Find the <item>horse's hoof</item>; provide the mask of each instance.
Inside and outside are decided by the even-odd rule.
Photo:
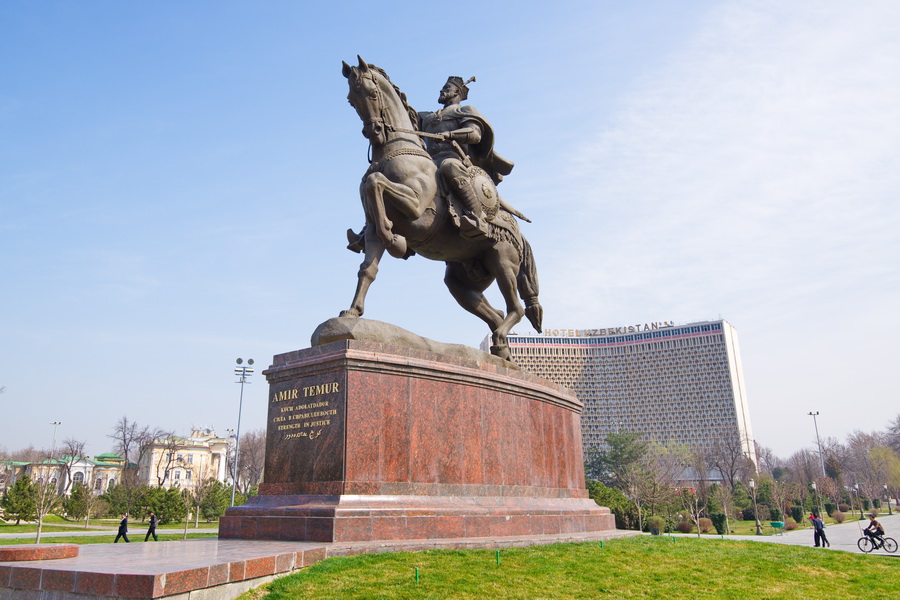
[[[512,362],[512,356],[508,346],[504,346],[492,345],[490,349],[491,354],[496,356],[502,359]]]
[[[396,258],[404,258],[407,253],[407,245],[405,237],[395,234],[392,239],[390,244],[386,248],[390,255]]]

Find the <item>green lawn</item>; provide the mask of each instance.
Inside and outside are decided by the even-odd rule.
[[[888,598],[900,595],[900,559],[752,542],[721,540],[640,536],[604,543],[561,544],[539,547],[501,549],[499,567],[496,561],[496,550],[432,551],[417,553],[385,553],[330,559],[244,595],[240,600],[408,599],[571,599],[622,598],[709,599],[759,599]],[[416,567],[419,571],[419,583],[415,579]]]

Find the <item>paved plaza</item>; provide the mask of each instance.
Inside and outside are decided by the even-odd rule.
[[[831,545],[825,549],[862,553],[857,546],[857,541],[863,535],[861,530],[869,524],[869,519],[859,520],[858,511],[855,517],[848,514],[848,520],[839,525],[830,525],[826,527],[825,534]],[[814,547],[812,527],[805,529],[786,532],[782,535],[748,536],[727,536],[727,540],[746,540],[759,542]],[[894,511],[893,516],[883,515],[876,517],[886,530],[886,536],[900,540],[900,512]],[[892,555],[882,550],[876,550],[870,554],[893,556],[900,558],[900,551]],[[768,533],[772,530],[767,521],[764,528]],[[692,537],[687,534],[678,534],[679,537]],[[716,536],[703,536],[709,538]]]

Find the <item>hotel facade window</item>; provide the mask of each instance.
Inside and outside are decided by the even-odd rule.
[[[621,432],[636,432],[661,443],[676,443],[711,451],[723,440],[740,444],[745,454],[755,462],[755,450],[736,330],[725,320],[676,325],[651,323],[605,329],[581,330],[547,330],[541,335],[510,335],[508,339],[513,360],[524,370],[572,389],[585,406],[582,416],[582,443],[585,454],[592,449],[604,449],[607,434]],[[489,337],[481,346],[487,351],[490,342]]]

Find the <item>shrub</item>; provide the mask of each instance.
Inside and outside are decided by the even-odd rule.
[[[803,510],[801,506],[791,506],[791,517],[794,521],[798,523],[803,520]]]
[[[845,513],[849,511],[850,510],[850,506],[848,504],[844,503],[839,503],[838,506],[838,510]]]
[[[723,513],[712,513],[711,516],[711,521],[716,530],[717,534],[723,535],[727,533],[726,528],[726,515]]]
[[[752,506],[746,508],[741,511],[741,519],[745,521],[755,521],[756,517]]]
[[[648,528],[652,533],[655,529],[660,533],[664,532],[666,523],[664,518],[659,516],[652,516],[647,519],[647,524]]]
[[[636,527],[637,520],[634,511],[632,502],[626,498],[622,492],[616,488],[607,486],[600,482],[596,481],[588,481],[587,486],[590,496],[598,505],[607,507],[612,511],[615,516],[617,529],[627,529]]]
[[[824,507],[825,511],[828,516],[831,516],[832,514],[836,509],[836,505],[832,503],[826,503],[828,502],[824,503]]]
[[[798,525],[796,521],[792,518],[788,517],[784,522],[785,523],[784,528],[784,529],[789,531],[798,529]]]
[[[684,520],[679,522],[676,526],[676,528],[679,532],[687,534],[692,532],[695,526],[690,521]]]
[[[772,507],[774,508],[770,508],[770,519],[773,521],[780,521],[784,520],[783,515],[780,509]]]
[[[699,528],[701,533],[709,533],[713,531],[713,524],[710,518],[701,517],[699,520]]]
[[[832,514],[831,516],[835,521],[837,524],[843,523],[846,518],[846,517],[845,513],[839,510],[835,510]]]
[[[881,500],[877,498],[874,498],[872,501],[873,507],[876,508],[881,508]]]
[[[862,499],[863,508],[866,512],[867,511],[870,509],[870,501],[867,499]]]

